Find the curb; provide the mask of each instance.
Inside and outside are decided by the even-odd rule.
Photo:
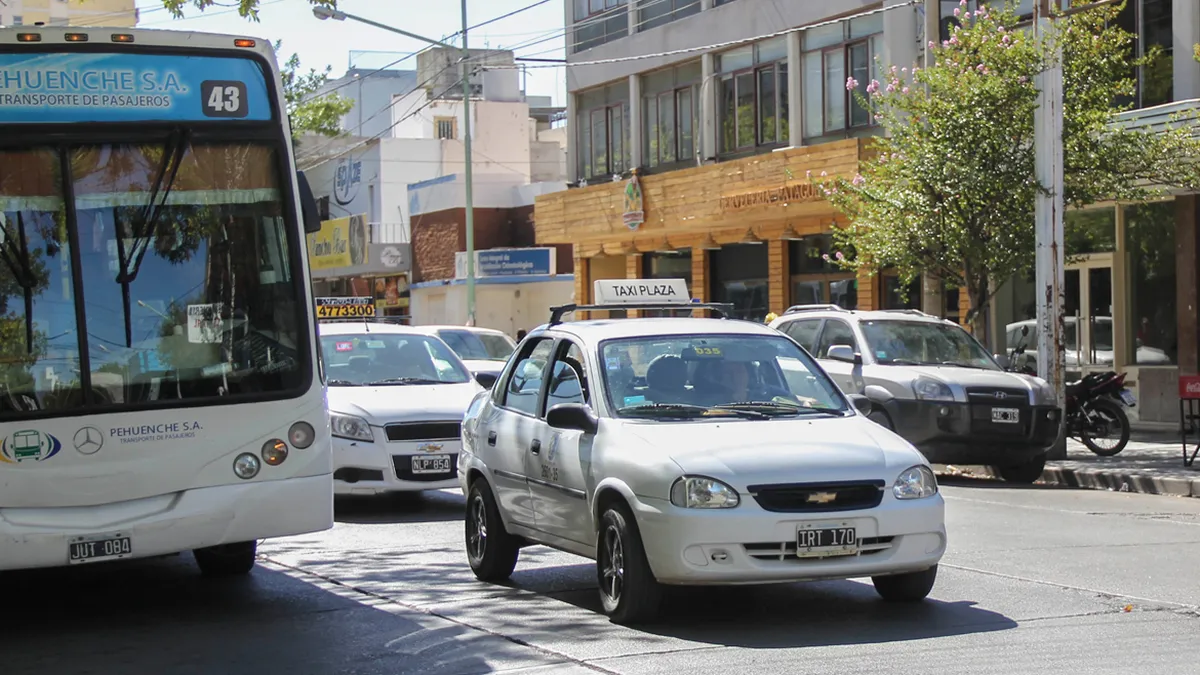
[[[1111,469],[1101,469],[1046,466],[1040,482],[1075,488],[1129,492],[1147,494],[1200,498],[1200,473],[1196,478],[1155,476],[1117,468]]]

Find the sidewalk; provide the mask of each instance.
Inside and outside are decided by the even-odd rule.
[[[1048,462],[1040,482],[1071,487],[1200,498],[1200,454],[1192,467],[1184,467],[1181,443],[1177,435],[1154,433],[1139,433],[1135,431],[1133,438],[1121,453],[1112,457],[1098,457],[1079,442],[1068,440],[1068,459]],[[950,467],[944,471],[948,474],[995,476],[985,467]],[[1195,449],[1196,436],[1189,436],[1189,453]]]

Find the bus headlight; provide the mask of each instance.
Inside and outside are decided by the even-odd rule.
[[[369,425],[365,420],[359,417],[335,412],[330,412],[331,430],[333,435],[351,440],[373,441],[373,435]]]
[[[293,424],[289,429],[288,436],[291,445],[298,449],[306,449],[315,441],[315,430],[311,425],[304,421],[300,421]]]
[[[243,453],[236,458],[233,464],[233,472],[240,478],[248,480],[253,478],[259,473],[261,466],[260,460],[255,455],[248,453]]]
[[[263,459],[269,466],[277,466],[283,463],[286,459],[288,455],[288,445],[281,440],[277,439],[271,439],[264,444],[261,453]]]

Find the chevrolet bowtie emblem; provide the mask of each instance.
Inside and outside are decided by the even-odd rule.
[[[437,452],[442,450],[444,444],[438,443],[427,443],[418,447],[418,451],[429,453]]]
[[[816,492],[808,495],[806,502],[818,504],[826,504],[835,501],[837,497],[836,492]]]

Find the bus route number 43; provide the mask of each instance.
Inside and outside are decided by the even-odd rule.
[[[209,117],[228,118],[242,118],[248,114],[248,108],[246,100],[246,88],[244,83],[235,81],[204,81],[201,85],[201,92],[204,103],[204,114]]]

